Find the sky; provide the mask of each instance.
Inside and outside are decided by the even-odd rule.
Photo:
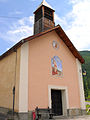
[[[1,55],[15,44],[22,39],[27,37],[33,35],[33,29],[34,19],[33,12],[35,11],[42,1],[43,0],[0,0],[0,55]],[[90,52],[90,0],[46,0],[46,1],[55,11],[55,25],[59,24],[63,29],[74,45],[79,51],[85,50],[89,50]]]

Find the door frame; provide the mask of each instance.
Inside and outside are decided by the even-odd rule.
[[[67,114],[67,109],[69,109],[68,95],[68,88],[64,86],[65,87],[61,86],[57,86],[49,85],[48,88],[48,98],[49,108],[52,108],[51,93],[52,88],[54,90],[61,90],[62,94],[62,111],[64,116],[68,115]]]

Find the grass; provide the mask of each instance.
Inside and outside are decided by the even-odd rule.
[[[90,99],[90,93],[89,91],[88,99]]]
[[[88,111],[88,108],[90,108],[90,105],[87,104],[86,106],[86,110],[89,112],[86,114],[90,115],[90,111]]]
[[[90,102],[90,101],[84,101],[86,102]]]

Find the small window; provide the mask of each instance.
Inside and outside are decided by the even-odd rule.
[[[53,21],[53,11],[49,8],[45,7],[44,12],[44,17],[52,21]]]
[[[42,18],[42,9],[39,9],[35,15],[35,22],[36,22],[40,19]]]

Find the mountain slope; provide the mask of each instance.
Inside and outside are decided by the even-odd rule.
[[[83,72],[85,70],[86,71],[86,76],[84,76],[84,89],[85,89],[85,94],[90,94],[90,51],[80,51],[80,53],[85,60],[85,64],[82,65]],[[88,95],[89,98],[90,96]],[[86,95],[87,96],[87,95]]]

